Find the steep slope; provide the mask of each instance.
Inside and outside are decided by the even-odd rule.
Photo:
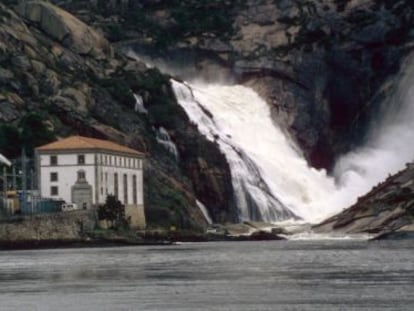
[[[197,204],[197,199],[210,207],[211,215],[215,221],[236,221],[238,216],[233,203],[229,169],[223,156],[215,145],[199,135],[182,110],[176,103],[168,78],[154,69],[149,69],[143,64],[117,54],[103,36],[67,12],[49,3],[41,1],[25,1],[17,7],[0,3],[0,146],[10,158],[19,155],[19,136],[29,150],[34,145],[72,134],[79,134],[114,140],[146,152],[148,158],[145,170],[145,184],[147,215],[150,224],[183,227],[205,226],[207,222]],[[176,144],[180,161],[165,146],[165,137],[161,139],[161,131],[172,137],[168,145]],[[16,1],[6,1],[12,4]]]
[[[143,60],[158,64],[167,71],[185,79],[200,77],[208,81],[236,81],[252,87],[264,97],[271,106],[274,120],[291,135],[301,148],[308,161],[315,167],[332,169],[339,156],[363,143],[369,134],[370,124],[384,116],[380,113],[390,102],[383,99],[395,88],[398,80],[392,78],[400,67],[403,57],[413,48],[413,1],[367,0],[280,1],[268,0],[230,1],[158,0],[127,1],[52,0],[86,21],[103,30],[121,51],[128,52]],[[112,91],[114,97],[124,101],[122,88],[136,90],[144,100],[149,124],[158,129],[157,139],[175,153],[175,148],[168,139],[169,135],[177,145],[179,156],[178,168],[166,160],[161,161],[168,172],[177,169],[189,178],[198,198],[210,208],[215,219],[225,220],[235,216],[228,166],[219,152],[205,143],[189,144],[192,136],[180,125],[185,116],[175,105],[161,105],[173,95],[164,77],[151,71],[151,79],[136,79],[131,75],[124,81],[124,73],[118,72],[102,84]],[[160,89],[164,89],[164,97],[156,97]],[[208,158],[207,163],[200,159],[200,154]],[[114,116],[111,110],[104,118]],[[199,136],[193,127],[194,135]],[[149,93],[142,91],[146,87]]]
[[[368,127],[368,121],[374,119],[384,96],[393,86],[391,82],[381,89],[387,79],[397,72],[403,56],[412,48],[413,36],[413,3],[408,0],[319,0],[299,1],[295,0],[203,1],[188,0],[182,1],[159,0],[123,1],[53,0],[105,31],[113,41],[120,42],[118,46],[134,51],[141,57],[162,65],[185,79],[200,78],[213,82],[235,80],[255,88],[272,106],[275,121],[285,126],[302,148],[308,160],[316,167],[332,168],[336,158],[362,142]]]
[[[414,233],[414,164],[407,164],[406,168],[375,187],[367,194],[359,199],[357,203],[350,208],[339,214],[321,223],[313,228],[315,232],[369,233],[377,235],[382,235],[390,233]]]

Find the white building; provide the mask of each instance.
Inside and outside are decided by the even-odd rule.
[[[115,195],[125,206],[126,217],[130,219],[133,226],[140,227],[145,227],[143,181],[143,167],[144,155],[136,150],[108,141],[78,136],[73,136],[36,148],[36,156],[38,176],[38,186],[42,197],[62,200],[68,203],[76,204],[80,208],[88,209],[104,203],[108,195]]]

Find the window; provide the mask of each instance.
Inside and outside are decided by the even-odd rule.
[[[133,204],[137,205],[137,179],[136,175],[133,175]]]
[[[117,199],[118,197],[119,192],[118,189],[118,175],[116,172],[114,175],[114,194]]]
[[[85,155],[78,155],[78,164],[81,165],[85,164]]]
[[[50,175],[50,181],[53,182],[57,182],[58,180],[58,173],[56,172],[51,172]]]
[[[77,172],[78,176],[78,180],[85,179],[85,171],[81,170],[80,170]]]
[[[56,155],[52,155],[51,157],[50,155],[50,165],[53,166],[59,165],[58,164],[57,157]]]
[[[124,198],[124,202],[122,203],[127,204],[128,204],[128,185],[127,174],[124,174],[123,179]]]
[[[51,196],[57,196],[58,194],[58,187],[56,186],[52,186],[51,189]]]

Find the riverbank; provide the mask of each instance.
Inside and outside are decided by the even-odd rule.
[[[271,241],[284,240],[286,239],[270,233],[262,232],[258,232],[252,235],[238,236],[219,235],[189,231],[162,231],[158,230],[154,231],[143,231],[136,233],[133,231],[126,231],[118,232],[110,230],[98,230],[99,234],[95,232],[91,232],[88,237],[81,239],[49,239],[37,240],[31,239],[25,240],[11,241],[0,240],[0,251],[9,250],[43,249],[64,248],[86,248],[109,247],[134,246],[141,246],[172,245],[181,242],[231,242],[254,241]]]
[[[310,225],[297,223],[278,225],[260,222],[246,222],[238,224],[214,225],[205,230],[183,230],[172,228],[168,229],[156,228],[149,228],[144,230],[126,229],[102,229],[98,227],[95,214],[89,211],[78,211],[65,213],[39,215],[31,217],[20,217],[0,221],[0,250],[44,249],[63,248],[85,248],[127,246],[170,245],[182,242],[230,242],[253,241],[269,241],[306,239],[317,240],[319,235],[313,232]],[[365,239],[414,239],[412,235],[387,236],[375,236]],[[321,239],[353,239],[348,236],[337,236],[334,231],[332,236],[324,234]]]
[[[179,242],[199,242],[262,241],[273,241],[287,239],[279,234],[286,233],[279,228],[268,224],[251,222],[239,224],[215,225],[206,230],[189,230],[154,228],[140,230],[124,228],[116,230],[99,228],[95,214],[91,211],[74,211],[74,212],[28,216],[22,216],[0,220],[0,250],[38,249],[57,248],[69,248],[126,246],[169,245]]]

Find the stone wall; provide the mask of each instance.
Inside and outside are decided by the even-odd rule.
[[[85,211],[74,211],[51,214],[34,215],[33,217],[27,216],[5,220],[0,220],[0,242],[12,242],[35,241],[64,241],[83,240],[88,232],[91,232],[96,227],[96,216],[95,211],[89,210]]]
[[[125,217],[128,221],[132,229],[133,228],[137,228],[144,229],[146,225],[145,215],[144,210],[144,206],[142,205],[126,205],[125,208]]]

